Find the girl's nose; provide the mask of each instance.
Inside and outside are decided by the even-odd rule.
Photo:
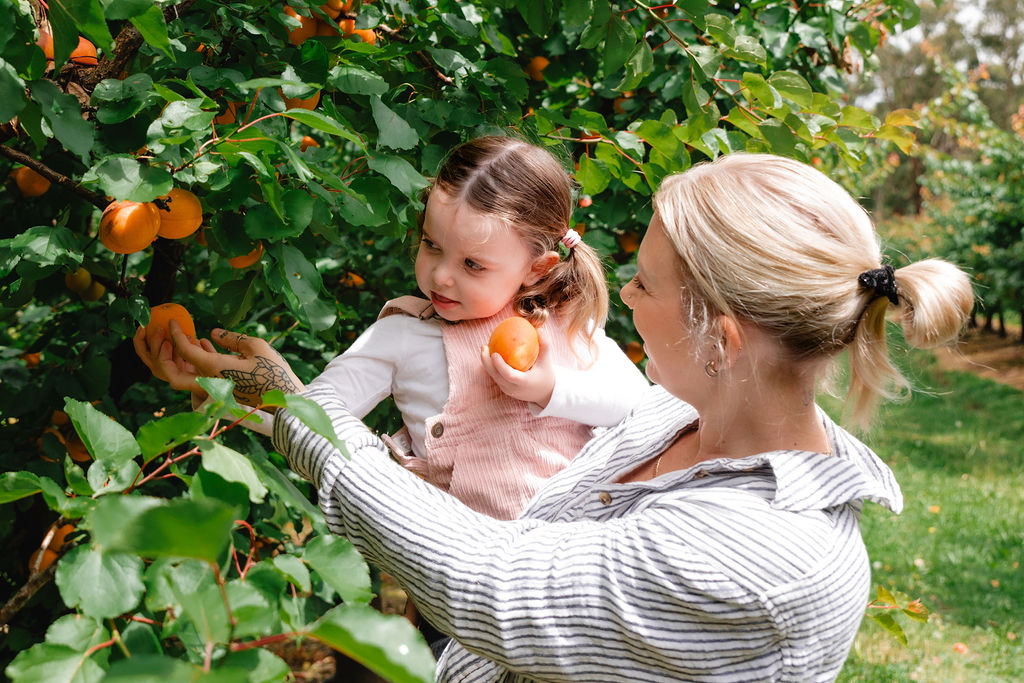
[[[436,284],[444,286],[451,286],[453,283],[452,270],[447,263],[442,261],[436,265],[433,271],[433,278]]]

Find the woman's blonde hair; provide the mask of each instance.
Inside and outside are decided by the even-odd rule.
[[[846,403],[851,423],[866,428],[880,398],[905,397],[910,385],[889,360],[884,320],[893,296],[907,343],[920,348],[936,347],[953,339],[961,332],[975,301],[968,276],[953,264],[931,258],[896,269],[888,287],[874,288],[860,274],[870,271],[886,280],[877,233],[866,211],[838,184],[807,164],[774,155],[734,153],[666,178],[654,198],[654,207],[679,258],[686,313],[701,333],[717,334],[713,322],[719,313],[748,323],[775,336],[794,361],[833,360],[842,349],[849,349],[850,384]]]
[[[524,240],[533,258],[547,251],[559,252],[559,244],[569,228],[573,207],[574,181],[550,151],[514,137],[494,135],[472,139],[454,148],[442,164],[432,186],[451,197],[465,202],[477,212],[500,219],[510,226]],[[514,300],[517,311],[537,324],[542,324],[549,314],[556,312],[565,320],[570,343],[580,335],[590,341],[595,330],[604,325],[607,316],[609,296],[602,263],[595,250],[584,243],[579,243],[554,265],[550,271],[534,285],[520,289]]]

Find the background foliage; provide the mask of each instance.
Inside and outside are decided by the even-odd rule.
[[[609,262],[612,287],[630,277],[638,232],[650,217],[649,195],[665,175],[735,149],[777,152],[828,168],[856,167],[868,160],[873,139],[910,150],[916,113],[898,110],[879,117],[846,102],[844,77],[889,34],[918,21],[917,5],[907,0],[807,3],[762,0],[721,5],[702,0],[650,6],[635,0],[357,1],[340,16],[368,40],[334,31],[319,4],[270,0],[243,2],[114,0],[22,0],[0,3],[0,119],[3,125],[0,173],[27,166],[52,183],[42,195],[24,196],[10,180],[0,196],[0,313],[5,323],[0,332],[0,534],[7,634],[0,657],[13,681],[93,681],[148,673],[169,680],[283,680],[288,666],[265,646],[307,636],[323,641],[394,680],[430,680],[429,652],[405,621],[369,609],[375,576],[344,539],[328,537],[305,484],[289,474],[278,456],[234,422],[244,414],[221,383],[209,385],[217,399],[205,413],[190,413],[183,397],[153,381],[131,351],[130,338],[155,304],[174,300],[191,310],[202,336],[217,325],[271,338],[306,381],[373,319],[385,300],[414,290],[411,265],[420,192],[450,146],[473,135],[508,130],[550,147],[576,172],[582,199],[575,225]],[[183,240],[157,239],[149,248],[124,256],[112,253],[96,239],[100,212],[111,200],[151,201],[174,187],[189,189],[203,202],[203,230]],[[28,556],[71,524],[50,568],[30,573]],[[66,287],[65,276],[83,266],[104,291],[83,298]],[[67,61],[81,34],[100,51],[95,65]],[[609,320],[610,334],[625,343],[636,336],[619,310]],[[239,270],[228,263],[260,243],[264,250],[255,265]],[[50,63],[37,43],[40,26],[52,30],[55,59]],[[298,41],[299,16],[317,18],[320,34]],[[378,429],[394,427],[394,413],[384,406],[368,419]],[[317,424],[316,408],[278,396],[312,423]],[[283,101],[320,97],[312,110]]]

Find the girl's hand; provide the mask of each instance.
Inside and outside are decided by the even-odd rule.
[[[541,326],[538,330],[540,338],[540,348],[538,358],[532,367],[526,371],[519,371],[509,366],[498,353],[490,353],[488,346],[484,345],[481,349],[481,361],[486,372],[505,394],[522,401],[534,403],[543,408],[547,406],[553,392],[555,380],[553,360],[547,352],[549,339],[545,328]]]

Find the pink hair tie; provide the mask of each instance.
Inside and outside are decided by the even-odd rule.
[[[578,232],[571,228],[566,231],[564,236],[562,237],[561,242],[569,251],[582,242],[582,238]]]

